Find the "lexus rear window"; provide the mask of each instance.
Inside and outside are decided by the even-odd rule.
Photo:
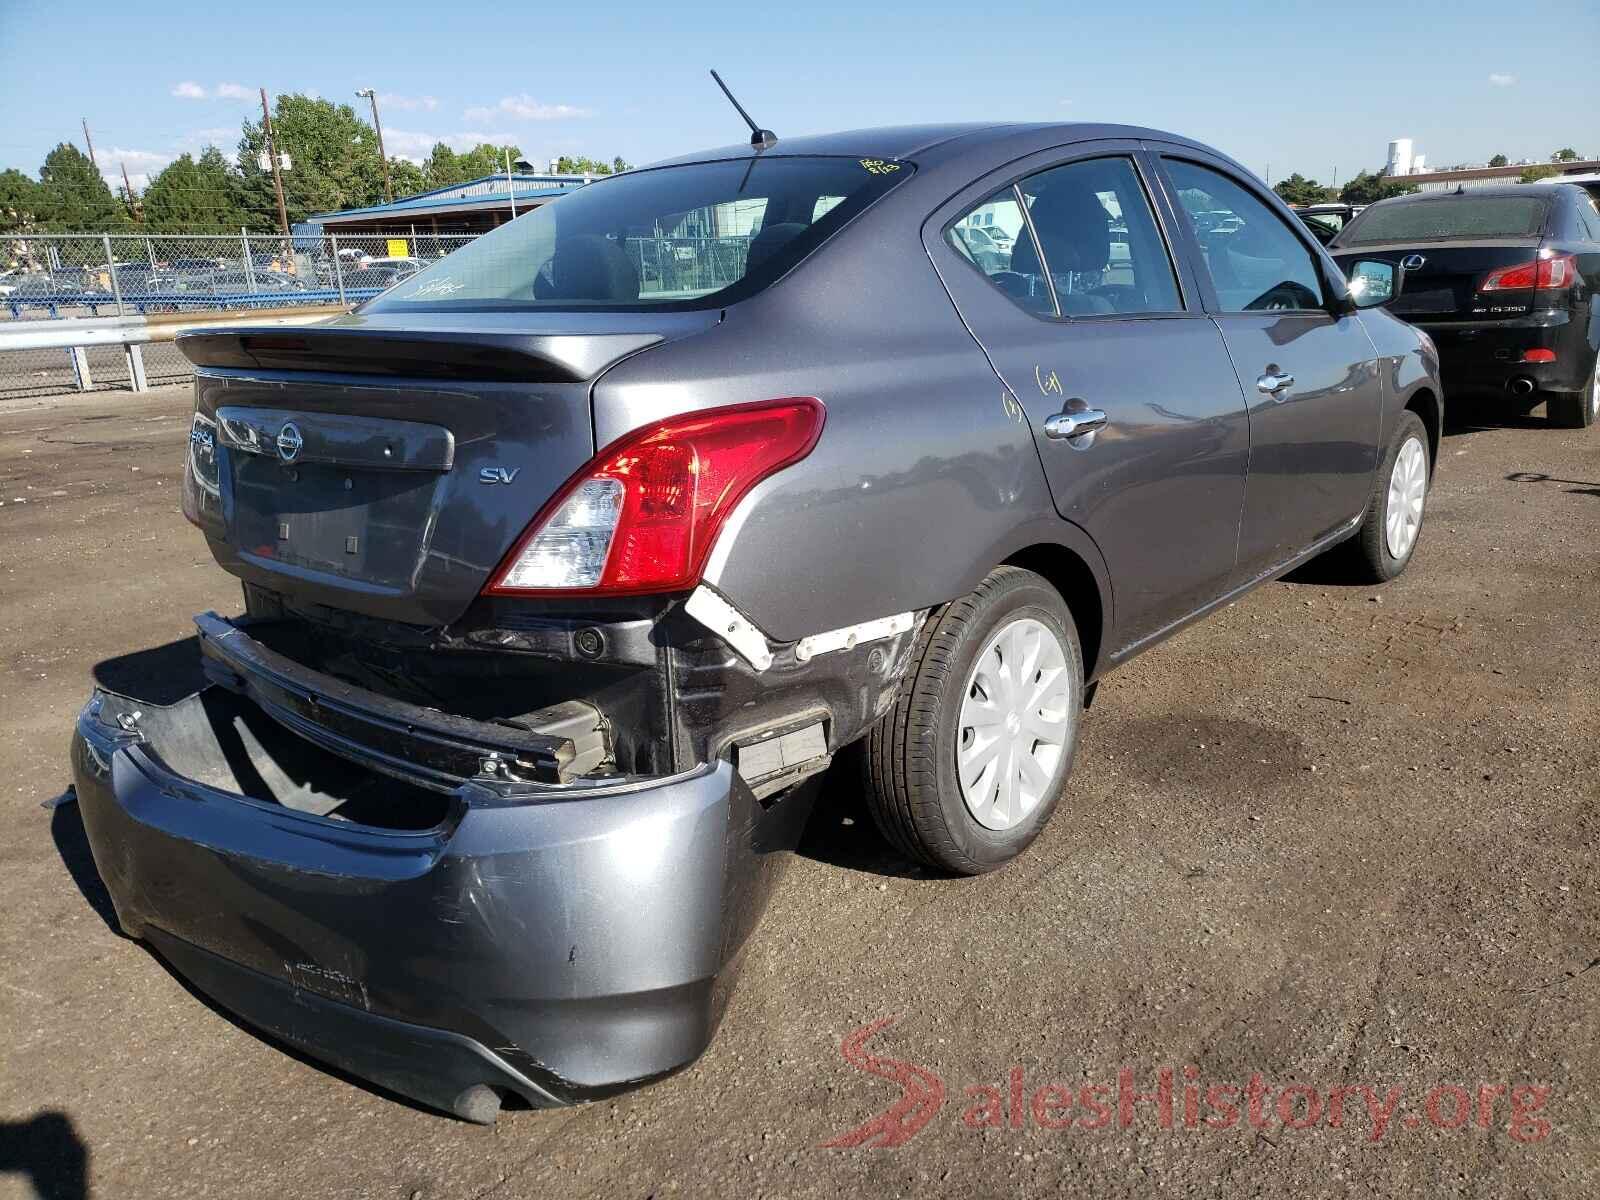
[[[522,309],[646,310],[715,307],[748,296],[775,280],[915,169],[909,162],[833,157],[762,157],[692,164],[631,172],[595,182],[532,211],[478,239],[398,285],[368,306],[367,311]]]
[[[1548,202],[1545,197],[1480,197],[1463,196],[1376,206],[1361,215],[1338,239],[1339,247],[1386,242],[1473,240],[1535,236],[1543,231]]]

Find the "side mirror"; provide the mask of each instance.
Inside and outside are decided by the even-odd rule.
[[[1351,265],[1348,277],[1350,300],[1357,309],[1373,308],[1389,303],[1400,293],[1402,280],[1400,268],[1396,264],[1379,260],[1359,260]]]

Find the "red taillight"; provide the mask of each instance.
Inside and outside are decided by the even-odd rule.
[[[1551,363],[1556,361],[1556,354],[1554,350],[1548,349],[1530,349],[1523,352],[1522,361],[1526,363]]]
[[[1571,254],[1561,254],[1495,270],[1485,277],[1479,286],[1479,292],[1531,289],[1560,289],[1574,286],[1578,280],[1576,256]]]
[[[485,588],[486,594],[515,595],[663,593],[690,589],[697,583],[720,528],[737,503],[757,482],[805,457],[816,444],[824,423],[825,407],[815,398],[793,398],[757,404],[732,406],[676,416],[637,430],[610,445],[561,489],[520,538]]]

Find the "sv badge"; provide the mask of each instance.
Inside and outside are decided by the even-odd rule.
[[[511,485],[520,472],[521,468],[487,467],[480,468],[478,477],[480,484],[493,485]]]

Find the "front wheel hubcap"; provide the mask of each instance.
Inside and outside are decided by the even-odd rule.
[[[984,828],[1003,831],[1020,823],[1046,798],[1061,765],[1072,729],[1071,670],[1063,644],[1055,632],[1039,620],[1023,616],[996,629],[976,659],[966,682],[957,726],[956,771],[963,800],[971,816]]]
[[[1418,438],[1410,437],[1402,446],[1394,464],[1388,488],[1386,518],[1386,541],[1389,554],[1396,559],[1404,559],[1412,548],[1421,524],[1425,498],[1427,469],[1426,452]]]

